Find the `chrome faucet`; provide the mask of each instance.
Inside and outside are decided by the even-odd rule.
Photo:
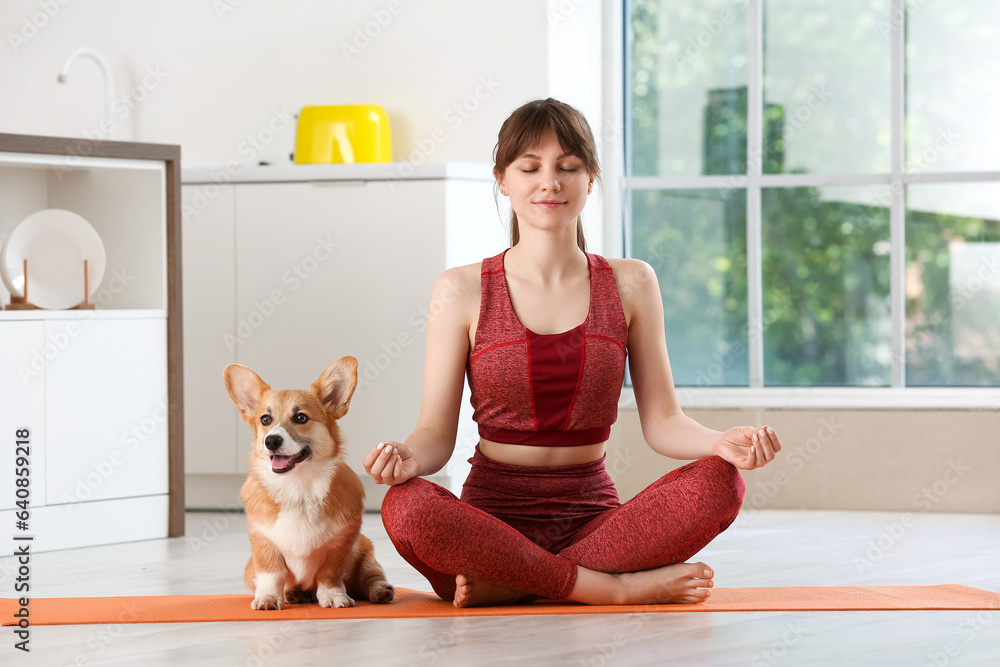
[[[112,109],[114,97],[114,80],[107,60],[97,51],[91,48],[83,47],[72,53],[65,61],[60,71],[57,79],[59,83],[66,83],[69,69],[74,61],[79,56],[87,56],[94,60],[101,68],[105,83],[106,117],[110,127],[107,138],[114,139],[115,135],[115,121]]]

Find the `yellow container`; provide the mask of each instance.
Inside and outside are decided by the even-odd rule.
[[[390,126],[388,118],[383,108],[376,105],[342,105],[338,106],[303,106],[298,119],[295,152],[295,164],[355,163],[392,162]]]

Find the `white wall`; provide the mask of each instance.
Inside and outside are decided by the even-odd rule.
[[[294,146],[295,123],[286,116],[309,104],[373,103],[385,107],[392,127],[394,160],[406,161],[416,146],[434,147],[428,161],[490,162],[498,128],[507,114],[529,98],[548,95],[548,28],[546,3],[535,0],[509,0],[503,3],[442,0],[419,2],[408,0],[167,0],[137,2],[133,0],[2,0],[0,6],[0,132],[76,137],[97,133],[104,113],[103,82],[95,62],[79,58],[73,65],[66,84],[55,81],[64,60],[81,45],[98,49],[110,62],[119,94],[140,97],[119,127],[117,139],[182,145],[184,166],[218,166],[232,160],[255,165],[260,159],[284,164]],[[436,145],[430,136],[440,127],[446,138]],[[456,113],[452,107],[464,104],[473,111]],[[367,27],[374,37],[355,40]],[[257,136],[259,150],[247,141]]]
[[[589,252],[605,254],[603,207],[607,202],[606,191],[608,187],[614,188],[615,176],[614,165],[610,163],[621,149],[622,136],[605,118],[605,98],[604,69],[605,53],[603,28],[604,22],[602,2],[598,0],[548,0],[547,20],[549,24],[548,45],[548,95],[574,106],[584,114],[590,124],[595,137],[605,185],[589,198],[583,214],[584,228]]]

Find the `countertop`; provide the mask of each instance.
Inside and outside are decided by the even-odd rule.
[[[231,160],[227,165],[215,167],[182,167],[182,184],[263,183],[325,181],[372,181],[452,179],[482,181],[493,181],[492,165],[484,163],[451,162],[418,164],[402,162],[387,163],[284,165],[262,166],[247,166]]]

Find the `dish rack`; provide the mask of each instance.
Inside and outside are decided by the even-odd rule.
[[[23,259],[23,265],[24,285],[22,297],[11,293],[11,301],[6,307],[7,310],[36,310],[41,308],[31,303],[28,299],[29,279],[29,273],[28,269],[29,263],[29,259]],[[89,265],[88,260],[84,259],[83,283],[83,288],[84,298],[82,302],[68,309],[69,310],[88,310],[95,309],[96,305],[89,300],[90,291],[89,278]],[[0,309],[4,308],[0,303]]]

